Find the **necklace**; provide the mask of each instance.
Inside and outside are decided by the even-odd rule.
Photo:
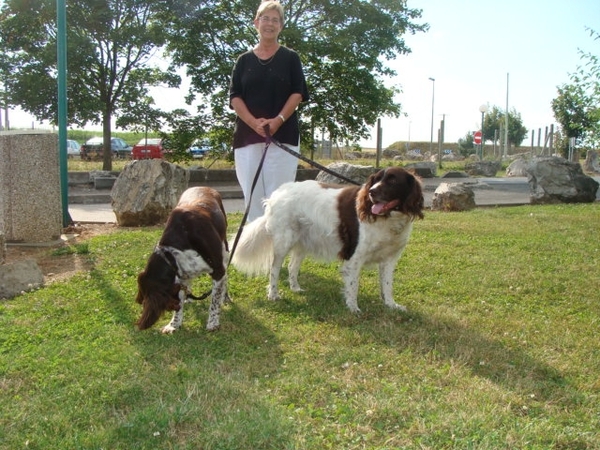
[[[269,59],[265,60],[260,59],[257,55],[255,55],[260,65],[265,66],[270,64],[273,60],[275,56],[275,54],[273,54]]]
[[[265,66],[270,64],[273,60],[278,51],[278,48],[272,55],[270,58],[264,60],[259,57],[255,52],[253,52],[257,59],[260,65]]]

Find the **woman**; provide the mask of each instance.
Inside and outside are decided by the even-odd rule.
[[[268,126],[269,132],[279,141],[299,153],[299,124],[296,110],[300,102],[308,100],[309,96],[301,63],[297,53],[279,44],[278,37],[283,27],[284,17],[283,6],[277,1],[263,1],[259,7],[253,22],[259,36],[259,42],[253,49],[239,56],[234,66],[230,86],[230,105],[237,114],[233,144],[237,179],[243,191],[246,205],[251,204],[248,220],[253,220],[263,214],[262,200],[269,197],[274,190],[285,182],[294,181],[298,162],[296,157],[273,145],[269,147],[265,161],[252,197],[250,197],[252,183],[265,147],[266,132],[264,127]]]

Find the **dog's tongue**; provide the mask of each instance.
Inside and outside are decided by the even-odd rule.
[[[374,203],[371,209],[372,214],[376,215],[380,215],[384,214],[398,205],[399,201],[397,199],[387,203]]]

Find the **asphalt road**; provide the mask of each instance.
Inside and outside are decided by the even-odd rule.
[[[514,177],[512,178],[427,178],[423,179],[425,206],[430,208],[435,190],[441,183],[466,183],[474,190],[476,206],[505,206],[530,204],[530,189],[526,177]],[[116,218],[110,204],[106,203],[98,204],[72,204],[68,206],[71,217],[75,222],[86,223],[116,223]],[[235,198],[233,199],[224,199],[224,207],[228,213],[245,211],[243,199]],[[600,201],[600,188],[597,194],[597,201]],[[593,177],[596,181],[600,182],[600,177]]]

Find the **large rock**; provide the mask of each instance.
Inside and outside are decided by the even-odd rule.
[[[585,171],[593,173],[600,173],[600,165],[598,159],[598,153],[593,150],[588,150],[586,155],[586,159],[584,165]]]
[[[406,170],[411,170],[417,175],[423,178],[431,178],[436,176],[437,172],[437,164],[434,162],[430,162],[425,161],[421,162],[417,162],[408,164],[405,167]]]
[[[353,165],[343,162],[334,162],[325,167],[349,179],[361,184],[365,183],[369,176],[374,173],[376,169],[372,166]],[[328,184],[347,184],[345,181],[324,171],[320,171],[316,177],[316,181]]]
[[[23,260],[12,263],[0,265],[0,299],[6,299],[14,297],[25,291],[29,291],[42,286],[44,281],[43,274],[35,260]]]
[[[182,193],[187,189],[189,181],[189,172],[181,167],[159,159],[133,161],[127,164],[115,182],[111,192],[111,203],[119,226],[144,226],[161,224],[165,222],[168,216],[177,203]]]
[[[594,202],[599,185],[594,179],[584,174],[579,163],[571,162],[563,158],[554,156],[552,157],[541,157],[532,159],[527,167],[528,181],[530,189],[530,200],[532,204],[577,203],[587,203]]]
[[[471,176],[476,176],[495,177],[497,173],[501,167],[501,163],[498,161],[476,161],[467,164],[465,168],[466,172]]]
[[[474,191],[463,183],[441,183],[435,191],[432,200],[432,210],[449,211],[461,211],[470,210],[476,207],[474,197]]]
[[[466,173],[462,171],[449,171],[443,175],[442,176],[441,178],[469,178],[469,175]]]
[[[521,158],[513,160],[506,170],[506,177],[526,177],[527,173],[526,169],[529,162]]]

